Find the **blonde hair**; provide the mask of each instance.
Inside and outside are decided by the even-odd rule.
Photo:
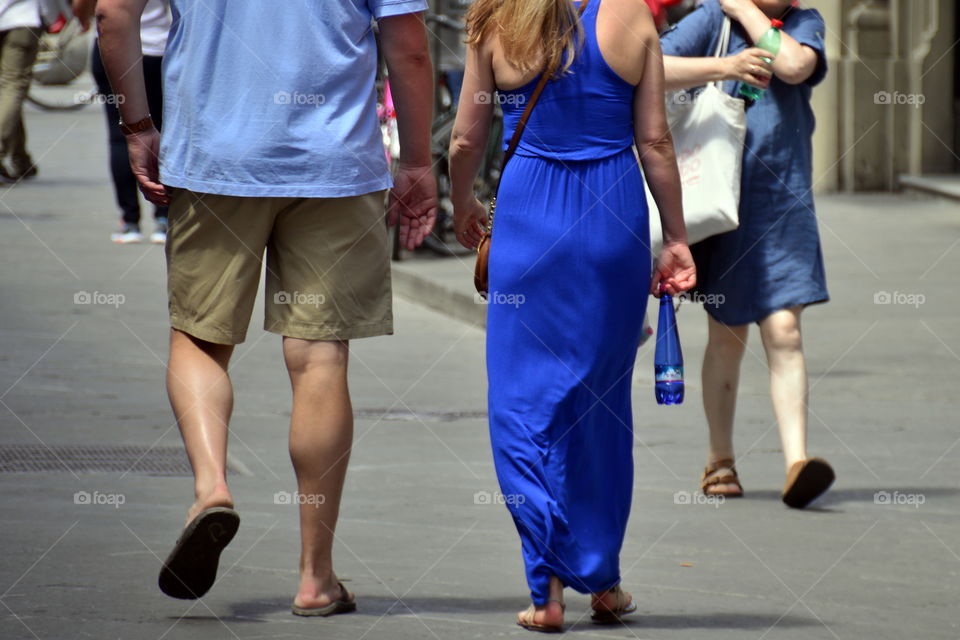
[[[509,64],[523,72],[541,68],[542,64],[546,63],[546,68],[561,74],[568,71],[583,40],[583,30],[577,11],[570,0],[476,0],[470,7],[466,15],[467,45],[479,45],[492,35],[499,38],[505,57]],[[585,5],[589,0],[580,0]]]

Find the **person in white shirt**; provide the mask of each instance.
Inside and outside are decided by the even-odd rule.
[[[117,98],[112,91],[99,51],[99,42],[94,42],[91,64],[91,70],[101,95],[107,122],[110,166],[116,201],[121,213],[121,227],[111,235],[111,241],[120,244],[131,244],[143,242],[144,238],[140,224],[141,216],[138,183],[132,171],[125,138],[119,126],[120,117]],[[159,131],[162,126],[162,59],[172,21],[169,0],[148,0],[141,17],[140,39],[149,110]],[[168,207],[157,204],[154,208],[154,229],[149,241],[162,245],[166,240]],[[96,0],[73,0],[74,11],[84,25],[89,25],[96,7]]]
[[[22,119],[22,106],[32,79],[32,68],[37,56],[42,28],[46,24],[51,24],[65,7],[57,0],[0,0],[0,181],[11,183],[34,177],[38,172],[26,148],[26,134]]]

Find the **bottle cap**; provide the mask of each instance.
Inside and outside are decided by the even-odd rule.
[[[771,26],[774,28],[779,29],[783,27],[783,21],[777,19],[773,19],[771,22]]]

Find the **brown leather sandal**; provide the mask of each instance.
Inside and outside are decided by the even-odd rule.
[[[612,624],[621,622],[623,616],[636,612],[637,606],[632,596],[618,585],[598,594],[593,594],[591,606],[593,610],[591,620],[596,624]],[[602,602],[599,597],[603,594],[612,594],[616,596],[616,605],[612,608],[606,605],[602,605],[599,609],[597,604]]]
[[[532,631],[536,631],[546,633],[559,633],[563,631],[562,625],[551,625],[539,624],[534,622],[536,611],[536,606],[531,604],[527,609],[519,614],[517,624],[525,629]],[[550,598],[547,602],[556,602],[560,604],[563,611],[565,612],[566,606],[562,601]]]
[[[744,492],[737,473],[733,459],[722,459],[711,463],[706,466],[700,480],[701,489],[704,495],[717,495],[731,498],[742,497]],[[736,485],[737,489],[731,490],[718,490],[717,485],[731,484]]]

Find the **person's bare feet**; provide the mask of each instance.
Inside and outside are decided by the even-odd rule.
[[[562,603],[554,600],[549,600],[545,605],[539,606],[531,605],[533,610],[531,615],[531,607],[517,613],[518,624],[526,627],[532,624],[537,626],[550,627],[562,627],[564,620],[564,608]]]
[[[216,485],[208,491],[197,492],[195,501],[188,511],[186,522],[187,525],[201,513],[207,509],[215,507],[224,507],[233,508],[234,504],[231,494],[225,482]]]
[[[318,609],[327,606],[336,601],[341,599],[342,594],[339,581],[334,574],[327,579],[322,580],[312,576],[301,576],[299,589],[293,603],[295,607],[306,609]],[[346,600],[353,600],[356,596],[348,590]]]

